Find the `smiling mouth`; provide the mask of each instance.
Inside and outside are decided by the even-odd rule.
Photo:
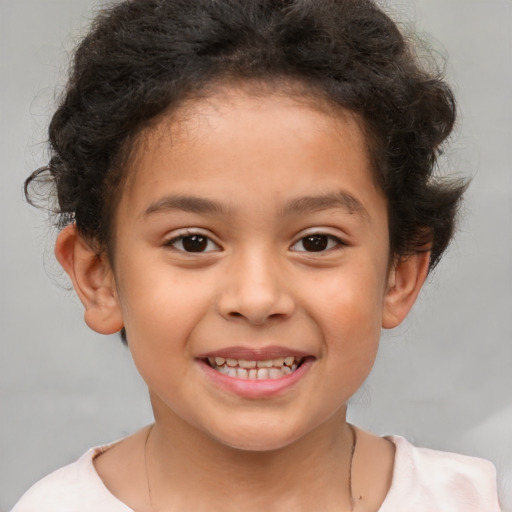
[[[287,356],[289,357],[281,357],[265,360],[249,360],[219,357],[209,357],[206,361],[211,368],[230,377],[249,380],[257,380],[278,379],[286,376],[292,373],[301,365],[305,358],[301,357]]]

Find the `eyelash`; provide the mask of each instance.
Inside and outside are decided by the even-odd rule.
[[[297,252],[318,253],[324,253],[328,251],[335,250],[347,245],[344,241],[337,237],[333,235],[328,234],[319,232],[320,233],[314,233],[308,234],[302,237],[290,247],[292,248],[302,243],[302,247],[304,247],[304,242],[309,239],[312,243],[317,244],[319,239],[323,239],[328,245],[325,247],[320,246],[321,250],[296,250]],[[313,239],[317,239],[317,242],[313,242]]]
[[[194,239],[203,239],[206,244],[204,248],[208,248],[209,245],[213,245],[216,247],[213,250],[218,250],[219,246],[209,237],[199,232],[188,232],[175,237],[174,237],[164,243],[164,246],[173,248],[180,252],[191,254],[201,254],[207,252],[212,252],[211,248],[209,251],[200,250],[202,251],[189,251],[183,246],[183,242],[186,240],[192,241]],[[182,248],[175,247],[180,241],[182,245]]]
[[[175,237],[164,243],[164,246],[173,248],[180,252],[191,254],[202,254],[218,250],[219,246],[209,237],[199,232],[188,232]],[[328,251],[334,250],[347,245],[344,241],[335,236],[323,233],[312,233],[302,237],[291,246],[291,250],[298,252],[315,253],[324,253]],[[187,249],[183,244],[187,240],[193,243],[200,244],[195,248],[203,249],[196,251]],[[307,240],[321,250],[307,250],[304,244]],[[304,250],[294,248],[301,243]],[[216,248],[208,250],[209,245],[212,245]],[[181,248],[176,247],[181,242]]]

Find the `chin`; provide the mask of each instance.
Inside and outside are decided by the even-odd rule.
[[[280,439],[271,434],[271,435],[263,437],[259,435],[252,438],[241,439],[217,440],[218,441],[228,448],[240,451],[260,453],[275,451],[286,448],[295,442],[297,439]]]
[[[283,424],[277,425],[270,423],[247,426],[240,426],[227,432],[209,432],[210,436],[221,445],[236,450],[251,452],[268,452],[283,449],[293,444],[301,439],[305,433],[300,434],[292,428],[286,429]]]

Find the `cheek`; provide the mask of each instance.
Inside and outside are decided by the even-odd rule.
[[[190,356],[189,340],[194,330],[210,304],[210,299],[205,292],[208,287],[207,283],[176,275],[168,268],[160,266],[162,272],[156,271],[156,265],[148,264],[144,272],[130,272],[128,267],[124,269],[124,277],[119,293],[123,317],[129,346],[135,365],[148,385],[156,385],[158,380],[167,381],[171,378],[184,379],[187,366],[183,364],[183,360]]]
[[[335,376],[332,380],[328,381],[325,392],[334,402],[342,397],[344,402],[354,395],[364,382],[373,368],[378,350],[381,331],[381,303],[379,294],[371,294],[364,287],[350,288],[339,289],[333,298],[324,304],[323,318],[325,351],[326,374]]]
[[[190,328],[194,321],[194,317],[200,317],[205,304],[209,302],[208,292],[211,288],[211,284],[202,276],[197,276],[195,272],[183,271],[172,266],[162,258],[155,258],[151,260],[140,258],[140,265],[126,265],[122,268],[120,292],[120,296],[127,332],[140,333],[149,338],[164,336],[164,341],[171,335]]]
[[[326,342],[326,348],[332,355],[336,354],[353,363],[360,359],[364,362],[372,359],[375,355],[380,337],[384,299],[384,273],[380,271],[382,265],[377,265],[373,262],[362,260],[360,264],[331,276],[326,276],[318,286],[322,293],[317,294],[316,300],[317,306],[318,325],[322,327]]]

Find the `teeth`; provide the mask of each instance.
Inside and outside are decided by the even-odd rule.
[[[257,363],[256,364],[256,361],[238,360],[238,365],[242,368],[255,368]]]
[[[221,366],[215,368],[220,372],[224,374],[228,374],[229,372],[229,367],[225,365]]]
[[[269,368],[273,366],[273,361],[271,360],[264,360],[260,361],[257,361],[257,367],[260,368]]]
[[[269,378],[272,379],[276,379],[281,377],[282,376],[283,376],[282,370],[277,368],[270,368],[268,371]],[[260,371],[262,370],[257,370]]]
[[[219,372],[234,378],[241,379],[259,380],[268,379],[279,379],[295,371],[301,362],[301,358],[296,358],[293,356],[277,357],[274,359],[268,359],[261,361],[250,361],[246,359],[235,359],[231,357],[209,357],[208,360],[210,366]]]
[[[243,378],[247,379],[248,377],[248,372],[246,369],[242,368],[239,367],[237,370],[237,377],[239,378]]]
[[[257,371],[257,379],[259,380],[268,379],[269,377],[269,370],[266,368],[259,368]]]
[[[219,357],[211,358],[207,358],[211,366],[221,366],[226,364],[230,367],[239,367],[248,369],[255,368],[269,368],[274,367],[279,368],[284,365],[291,367],[296,364],[295,357],[291,356],[286,357],[279,357],[274,359],[264,360],[259,360],[259,361]]]
[[[255,361],[222,357],[208,358],[211,367],[222,373],[234,378],[254,380],[273,379],[278,379],[290,374],[298,368],[299,360],[292,356],[280,357],[274,359]]]

